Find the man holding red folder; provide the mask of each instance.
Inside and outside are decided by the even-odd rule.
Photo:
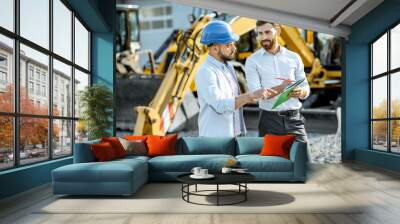
[[[277,92],[269,98],[259,102],[261,113],[259,123],[259,136],[263,136],[267,134],[280,135],[286,135],[291,134],[296,135],[297,141],[307,142],[307,138],[304,123],[304,119],[300,113],[302,105],[299,99],[306,99],[310,93],[310,88],[304,72],[304,66],[299,55],[287,49],[279,44],[277,39],[279,35],[280,29],[279,25],[269,22],[261,21],[257,21],[257,38],[262,47],[250,56],[246,61],[245,70],[249,91],[262,88],[271,88]],[[283,81],[294,81],[303,79],[305,80],[293,90],[289,95],[289,99],[275,108],[273,106],[278,97],[278,95],[284,91],[284,88],[273,88]]]

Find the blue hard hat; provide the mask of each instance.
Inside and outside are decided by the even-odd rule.
[[[229,24],[223,21],[211,21],[213,22],[209,22],[203,30],[200,42],[201,43],[205,45],[214,44],[228,44],[239,40],[239,36],[233,33]]]

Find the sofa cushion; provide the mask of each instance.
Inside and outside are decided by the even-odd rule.
[[[260,153],[264,143],[263,138],[264,137],[237,137],[236,139],[237,143],[236,150],[236,155],[253,154],[258,154]]]
[[[142,168],[147,165],[146,162],[140,160],[134,159],[129,160],[131,161],[123,160],[118,160],[105,162],[80,163],[67,165],[53,170],[53,181],[64,182],[128,182],[132,181],[132,177],[134,172],[142,172],[147,169]]]
[[[127,140],[131,140],[135,141],[136,140],[140,140],[145,141],[147,139],[148,135],[126,135],[123,137]]]
[[[176,153],[176,148],[177,134],[172,134],[170,135],[164,136],[160,136],[152,135],[148,136],[146,140],[148,151],[148,156],[152,157],[156,156],[171,155],[175,155]]]
[[[290,155],[289,157],[291,147],[296,137],[295,135],[270,135],[268,134],[264,136],[264,145],[260,153],[260,155],[265,156],[278,156],[283,157],[287,159],[290,159]]]
[[[114,162],[122,162],[131,163],[133,161],[138,160],[136,161],[149,162],[147,161],[151,158],[146,156],[131,155],[130,156],[126,156],[126,157],[111,161]],[[135,163],[134,161],[133,163]]]
[[[96,159],[96,161],[100,161],[100,162],[113,160],[118,158],[115,151],[112,146],[109,142],[104,142],[97,144],[93,144],[91,145],[91,149]]]
[[[147,149],[146,144],[144,140],[127,140],[123,138],[119,138],[120,141],[124,148],[126,152],[126,155],[138,155],[143,156],[147,155]]]
[[[149,170],[154,172],[155,171],[159,171],[168,172],[172,171],[177,172],[191,172],[192,167],[202,167],[208,169],[212,172],[218,171],[226,164],[229,159],[236,159],[230,155],[222,155],[210,154],[208,155],[184,155],[164,156],[154,157],[149,160]]]
[[[292,172],[293,170],[293,163],[289,160],[282,157],[274,156],[270,156],[250,155],[239,155],[235,157],[238,161],[241,168],[247,168],[249,172]]]
[[[126,156],[126,152],[123,146],[119,140],[118,137],[104,137],[100,139],[102,140],[100,141],[104,142],[108,142],[112,147],[114,151],[117,158],[121,158]]]
[[[182,137],[181,139],[180,146],[178,150],[177,154],[193,155],[206,154],[218,154],[235,155],[235,143],[234,138],[226,137]]]

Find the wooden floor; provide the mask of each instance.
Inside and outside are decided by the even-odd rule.
[[[159,224],[188,224],[192,223],[205,224],[216,224],[225,223],[234,224],[243,223],[247,224],[260,223],[302,223],[306,224],[321,223],[359,223],[400,224],[400,174],[394,173],[357,163],[344,163],[346,164],[311,165],[308,182],[317,183],[349,202],[353,201],[362,202],[367,205],[363,208],[361,213],[353,214],[235,214],[122,214],[39,214],[33,213],[37,208],[54,200],[49,185],[40,187],[31,191],[0,202],[0,223],[26,223],[30,224],[71,223],[78,223],[133,224]]]

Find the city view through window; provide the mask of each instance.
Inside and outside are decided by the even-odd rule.
[[[60,0],[38,0],[34,1],[20,0],[19,15],[19,27],[15,27],[14,20],[15,5],[13,0],[1,0],[0,5],[0,161],[0,170],[7,169],[19,166],[72,155],[73,142],[87,140],[87,132],[84,122],[79,121],[80,114],[79,99],[79,94],[85,87],[90,85],[90,32],[72,10]],[[48,11],[52,10],[52,18],[49,17]],[[44,13],[34,13],[39,11]]]

